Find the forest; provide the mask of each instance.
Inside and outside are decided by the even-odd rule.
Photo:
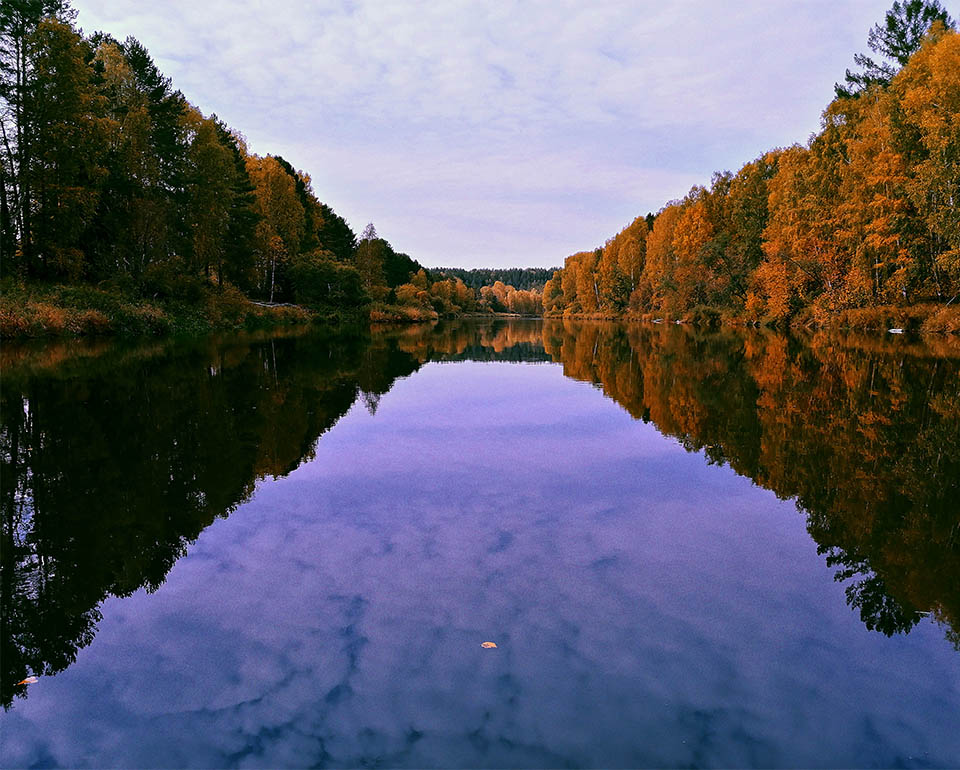
[[[471,288],[479,289],[485,286],[491,286],[498,281],[514,287],[519,290],[542,290],[547,280],[551,278],[555,268],[483,268],[469,269],[446,267],[435,268],[437,273],[447,278],[458,278]]]
[[[197,326],[276,320],[298,322],[309,316],[295,309],[272,311],[272,305],[295,303],[328,316],[369,314],[374,320],[422,320],[469,312],[540,313],[539,294],[492,281],[488,289],[426,270],[407,254],[396,252],[371,223],[360,236],[314,190],[310,175],[280,156],[251,154],[243,134],[185,100],[134,37],[121,41],[99,32],[86,37],[75,26],[76,12],[66,0],[6,0],[0,8],[0,251],[5,295],[0,310],[0,333],[10,337],[39,332],[162,331],[189,316]]]
[[[686,321],[704,325],[723,323],[960,331],[960,205],[960,39],[954,21],[937,0],[899,0],[868,36],[869,54],[858,54],[822,116],[822,129],[805,144],[769,150],[734,173],[725,170],[657,212],[639,216],[600,248],[572,254],[560,269],[520,268],[498,270],[426,269],[414,257],[398,252],[369,224],[360,235],[315,191],[310,175],[280,156],[251,154],[243,135],[184,99],[136,39],[81,34],[68,0],[6,0],[0,7],[0,255],[3,295],[0,304],[0,337],[50,333],[153,332],[305,322],[313,318],[418,321],[480,313]]]
[[[694,186],[683,199],[668,202],[656,215],[639,216],[600,248],[570,255],[543,288],[544,316],[628,317],[714,323],[720,321],[818,326],[835,322],[852,327],[919,326],[932,331],[960,331],[960,314],[954,301],[960,292],[960,39],[954,21],[937,1],[898,1],[867,37],[871,53],[855,55],[856,71],[848,70],[822,117],[822,129],[805,144],[767,151],[734,172],[716,172],[708,186]]]

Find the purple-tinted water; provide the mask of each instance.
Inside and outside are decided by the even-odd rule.
[[[373,414],[360,399],[316,445],[315,453],[288,476],[260,481],[251,499],[205,528],[155,592],[103,600],[96,636],[64,671],[42,679],[1,718],[3,766],[190,767],[339,767],[956,766],[960,760],[960,658],[934,622],[922,621],[910,634],[887,637],[865,627],[818,551],[794,502],[786,501],[632,417],[591,385],[569,379],[555,363],[429,362],[381,395]]]

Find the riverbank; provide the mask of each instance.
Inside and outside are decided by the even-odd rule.
[[[800,311],[789,321],[758,320],[738,315],[729,315],[710,307],[699,307],[683,314],[649,313],[629,313],[622,315],[600,312],[556,315],[548,314],[544,318],[584,320],[603,320],[628,322],[681,323],[704,327],[723,326],[746,327],[762,327],[799,330],[831,329],[862,332],[895,331],[936,334],[960,334],[960,304],[922,303],[908,306],[884,306],[836,311],[808,308]]]
[[[383,304],[377,303],[370,308],[369,317],[371,323],[378,324],[413,323],[434,322],[443,319],[538,319],[543,317],[516,313],[490,312],[468,312],[449,314],[442,314],[433,309],[420,306]]]
[[[144,298],[90,286],[42,284],[5,283],[0,298],[0,339],[24,339],[48,337],[201,335],[212,332],[266,329],[299,325],[367,322],[382,324],[432,323],[442,318],[433,308],[381,303],[354,308],[331,307],[310,308],[299,305],[266,303],[252,300],[235,288],[204,287],[193,296],[181,298]],[[706,328],[719,326],[762,327],[810,331],[824,329],[860,332],[900,331],[925,334],[960,334],[960,302],[951,304],[925,303],[907,306],[885,306],[837,311],[808,308],[801,310],[788,322],[773,322],[724,313],[704,306],[682,314],[630,313],[622,315],[604,312],[544,315],[543,319],[561,319],[656,323],[681,323]],[[474,312],[457,316],[467,318],[529,318],[518,314]]]
[[[149,336],[202,334],[217,331],[270,328],[310,323],[324,320],[339,321],[340,317],[293,305],[273,305],[251,301],[238,290],[229,287],[222,289],[204,287],[193,296],[181,299],[160,299],[142,298],[88,286],[5,284],[0,299],[0,339],[110,335]]]

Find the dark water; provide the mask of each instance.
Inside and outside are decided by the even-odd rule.
[[[0,764],[5,767],[415,766],[419,767],[958,766],[960,753],[960,349],[944,341],[694,332],[678,327],[529,322],[178,343],[4,348],[2,394],[2,698]],[[33,673],[37,684],[13,685]]]

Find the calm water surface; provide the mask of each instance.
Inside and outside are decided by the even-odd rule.
[[[762,333],[699,333],[675,327],[516,322],[122,346],[113,343],[4,347],[2,405],[2,698],[0,764],[5,767],[555,767],[958,766],[960,758],[960,349],[946,342],[824,336],[803,340]]]

